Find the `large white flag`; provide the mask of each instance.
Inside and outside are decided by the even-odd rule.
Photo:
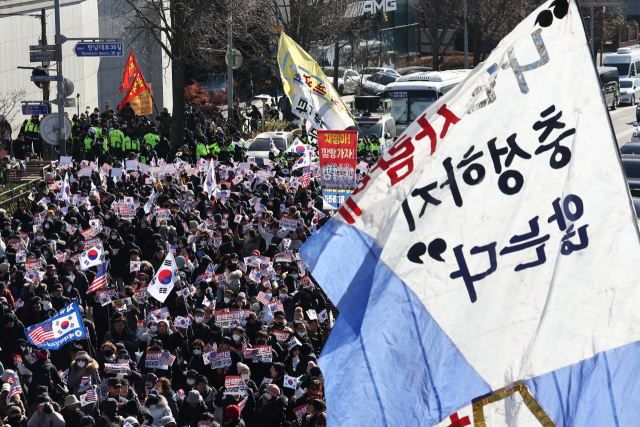
[[[175,281],[179,280],[177,264],[176,263],[172,251],[169,250],[160,268],[153,278],[147,290],[149,294],[159,301],[164,302],[173,288]]]
[[[640,372],[640,285],[640,248],[637,222],[603,94],[576,2],[546,1],[508,35],[468,78],[426,109],[374,166],[335,216],[303,245],[300,257],[341,313],[319,360],[325,380],[329,425],[360,426],[364,418],[372,425],[417,426],[448,425],[559,426],[615,426],[640,420],[640,409],[628,403],[629,396],[640,395],[637,377]],[[473,411],[455,412],[473,402]]]
[[[144,209],[145,213],[148,214],[150,213],[153,208],[155,201],[156,194],[155,189],[155,187],[153,187],[152,190],[152,192],[147,203],[145,204]]]
[[[217,185],[216,182],[215,170],[213,164],[213,160],[210,160],[207,174],[203,188],[208,194],[210,198],[212,194],[212,193],[216,188]]]
[[[99,242],[99,244],[91,246],[87,248],[80,254],[79,259],[79,263],[82,270],[87,269],[93,266],[99,265],[103,263],[105,259],[104,254],[103,244]]]
[[[69,175],[66,171],[65,176],[65,177],[63,181],[61,190],[59,194],[60,194],[60,198],[62,201],[69,202],[71,197],[70,196],[70,192]]]

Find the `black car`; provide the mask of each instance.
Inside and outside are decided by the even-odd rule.
[[[632,155],[626,154],[622,156],[622,161],[625,172],[627,178],[627,182],[630,189],[631,195],[634,197],[640,197],[640,155]]]

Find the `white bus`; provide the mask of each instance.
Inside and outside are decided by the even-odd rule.
[[[432,71],[412,74],[398,78],[395,82],[388,85],[383,92],[383,98],[391,101],[390,112],[396,124],[396,132],[398,136],[434,102],[458,84],[469,74],[471,70],[455,70],[438,72]]]
[[[603,66],[610,67],[618,68],[619,78],[627,78],[637,76],[640,72],[640,50],[634,50],[630,48],[619,48],[616,54],[612,54],[605,57],[603,62]]]

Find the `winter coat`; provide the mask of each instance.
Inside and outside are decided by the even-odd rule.
[[[167,389],[169,390],[164,390],[161,396],[164,397],[171,412],[171,414],[170,415],[174,417],[174,419],[178,416],[179,412],[178,408],[176,395],[174,391],[171,389]]]
[[[177,419],[177,425],[183,427],[183,426],[198,427],[201,415],[205,412],[208,412],[204,402],[200,402],[199,406],[193,409],[190,404],[186,402],[186,398],[182,407],[179,412],[179,415]]]
[[[69,371],[67,384],[69,388],[74,394],[78,398],[85,393],[85,389],[81,392],[79,391],[82,378],[87,376],[91,376],[91,385],[100,385],[99,368],[99,363],[94,359],[90,359],[87,363],[84,368],[80,368],[76,361],[72,361]]]
[[[108,334],[106,334],[102,342],[111,341],[115,344],[118,343],[123,343],[129,354],[133,355],[138,349],[138,344],[136,336],[134,332],[132,332],[128,325],[124,325],[124,328],[121,334],[117,333],[113,327]]]
[[[4,349],[0,353],[0,360],[5,368],[8,369],[14,366],[12,355],[9,349],[13,348],[18,339],[25,339],[24,329],[25,329],[23,325],[13,313],[5,313],[0,320],[0,348]],[[12,329],[7,329],[5,325],[11,318],[14,323]]]
[[[27,423],[27,427],[65,427],[65,423],[64,419],[61,414],[55,411],[49,414],[42,412],[35,411]]]
[[[276,399],[276,397],[268,401],[266,405],[262,404],[265,402],[261,397],[256,403],[256,410],[252,419],[251,424],[252,427],[280,427],[284,420],[285,412],[288,404],[288,400],[285,396],[281,395]]]
[[[5,425],[9,425],[11,427],[27,427],[28,422],[28,418],[24,416],[14,418],[10,419],[8,417],[3,420],[3,421]]]
[[[82,410],[78,409],[77,411],[73,412],[69,411],[67,407],[62,409],[61,414],[65,421],[67,427],[78,427],[80,422],[81,418],[85,416],[85,414]]]
[[[155,405],[151,405],[145,404],[142,408],[143,413],[148,414],[153,417],[152,426],[162,427],[164,425],[160,422],[164,416],[171,416],[171,411],[168,405],[167,399],[163,396],[159,396],[159,402]]]

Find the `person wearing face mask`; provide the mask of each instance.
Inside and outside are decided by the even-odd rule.
[[[117,359],[117,350],[114,344],[110,342],[105,342],[101,345],[101,349],[96,355],[96,359],[99,364],[99,369],[102,374],[106,374],[104,365],[107,363],[116,363]]]
[[[294,322],[296,339],[302,344],[306,344],[307,343],[311,344],[310,338],[309,337],[306,323],[302,320],[297,320],[295,321]]]
[[[32,402],[35,399],[38,386],[44,386],[48,388],[49,393],[53,393],[55,385],[65,386],[59,374],[57,368],[50,362],[50,352],[46,349],[39,349],[35,352],[36,360],[30,368],[33,374],[32,380],[29,389],[29,396],[28,401]]]
[[[282,394],[280,388],[272,383],[266,386],[263,394],[257,399],[256,406],[252,421],[252,425],[259,426],[264,426],[268,427],[275,426],[275,419],[279,424],[285,415],[285,410],[288,404],[288,398]]]
[[[193,296],[193,308],[204,308],[204,300],[206,297],[208,301],[214,301],[215,297],[208,281],[202,280],[197,283],[196,293]]]
[[[222,425],[228,425],[241,416],[240,411],[238,406],[245,396],[241,396],[226,394],[226,387],[222,386],[218,392],[216,392],[216,397],[213,403],[217,409],[214,415],[215,419]],[[245,422],[249,423],[255,409],[255,397],[254,392],[251,388],[248,394],[246,404],[242,413],[243,419],[246,415]],[[238,370],[242,367],[238,366]],[[230,418],[228,414],[232,415]]]
[[[106,427],[113,423],[123,426],[124,424],[124,418],[118,414],[118,401],[111,398],[106,399],[102,400],[101,408],[102,410],[102,414],[101,418],[97,420],[96,427]]]
[[[28,419],[24,415],[24,410],[20,407],[16,405],[9,405],[7,411],[7,416],[4,420],[4,424],[13,427],[27,427]]]
[[[285,319],[290,322],[293,318],[294,313],[296,308],[291,297],[289,295],[289,290],[287,286],[283,284],[278,287],[277,292],[277,297],[284,309]]]
[[[74,361],[72,361],[69,371],[67,383],[70,391],[77,397],[85,393],[88,388],[92,385],[100,385],[99,363],[88,355],[85,351],[78,351]],[[90,414],[95,406],[85,408]],[[86,377],[90,377],[88,381],[82,381]]]
[[[136,334],[138,341],[142,343],[147,346],[149,345],[153,337],[157,336],[158,330],[158,324],[154,320],[150,320],[145,327],[141,327],[137,329]]]
[[[216,306],[221,309],[226,308],[234,308],[235,302],[235,297],[232,291],[230,290],[226,290],[223,295],[222,302]]]
[[[159,393],[155,388],[150,391],[142,409],[143,413],[149,415],[152,420],[151,425],[158,427],[163,427],[161,421],[164,416],[172,416],[166,398]]]
[[[45,244],[46,244],[46,241],[43,230],[38,230],[35,235],[35,239],[31,247],[34,248],[39,248]]]
[[[162,341],[157,337],[152,339],[150,346],[142,355],[140,359],[141,363],[140,369],[142,374],[154,373],[156,376],[165,377],[172,381],[174,369],[178,366],[178,357],[174,360],[173,364],[169,365],[160,363],[153,367],[148,366],[147,361],[157,361],[157,355],[166,351],[168,351],[172,354],[174,353],[163,347]],[[163,327],[161,325],[159,329]]]
[[[191,327],[187,329],[187,337],[191,347],[194,340],[209,341],[210,329],[204,322],[204,316],[205,314],[203,308],[199,308],[194,311],[194,321],[191,326]]]
[[[64,398],[64,407],[62,410],[61,414],[63,417],[67,426],[77,426],[82,418],[86,415],[80,408],[81,403],[75,395],[70,395]],[[88,410],[86,407],[83,409]]]
[[[317,356],[313,352],[313,348],[310,343],[306,343],[301,346],[299,361],[297,367],[295,371],[294,376],[299,377],[303,375],[308,374],[307,370],[308,370],[310,363],[317,365]]]
[[[240,291],[242,275],[242,271],[233,263],[229,263],[226,267],[224,273],[225,281],[227,284],[227,288],[234,292],[232,293],[237,293]]]
[[[180,389],[184,390],[185,394],[187,394],[192,390],[196,390],[196,378],[201,375],[197,370],[188,368],[184,381],[180,387]]]

